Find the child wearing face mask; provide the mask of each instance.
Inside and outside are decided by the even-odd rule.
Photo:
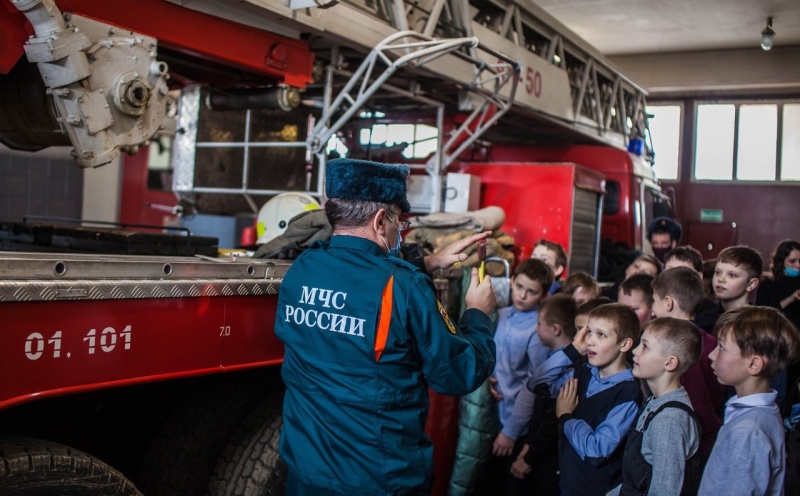
[[[758,289],[755,303],[760,306],[768,306],[776,308],[784,313],[796,327],[800,328],[800,242],[793,240],[784,240],[777,247],[772,256],[772,278],[763,280]]]
[[[765,278],[757,288],[756,305],[773,307],[780,311],[800,330],[800,242],[793,240],[783,240],[777,247],[772,256],[772,278]],[[788,365],[787,370],[788,390],[789,396],[784,404],[788,407],[800,400],[800,394],[796,387],[792,387],[800,378],[800,363],[796,362]]]

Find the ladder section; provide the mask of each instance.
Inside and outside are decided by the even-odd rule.
[[[476,36],[483,45],[517,60],[521,66],[520,91],[510,112],[539,121],[530,123],[530,130],[545,129],[550,136],[557,132],[576,136],[575,142],[603,143],[625,149],[631,137],[646,137],[645,91],[620,73],[586,42],[533,3],[523,0],[346,0],[323,9],[311,8],[292,10],[287,6],[266,0],[245,0],[267,11],[264,15],[281,21],[281,25],[305,32],[310,31],[323,40],[366,53],[382,40],[398,31],[410,30],[438,39]],[[428,70],[454,84],[468,85],[471,75],[453,69],[452,59],[444,58],[441,63],[428,65]],[[464,52],[476,57],[485,56],[479,47],[467,47]],[[507,123],[516,127],[525,121],[517,119]]]

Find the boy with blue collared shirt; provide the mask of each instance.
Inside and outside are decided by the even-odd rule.
[[[558,440],[559,429],[555,411],[556,401],[545,390],[543,395],[535,395],[529,432],[522,450],[512,465],[510,472],[514,478],[509,481],[510,494],[537,494],[541,496],[559,496]],[[565,294],[556,294],[547,298],[540,307],[537,332],[543,345],[547,347],[551,355],[561,350],[570,344],[575,337],[576,304],[573,298]]]
[[[521,443],[515,443],[526,431],[531,416],[517,417],[513,416],[515,405],[525,387],[534,370],[547,358],[548,350],[541,342],[536,332],[539,305],[546,296],[550,286],[553,282],[554,274],[547,264],[537,259],[523,260],[517,267],[511,281],[511,290],[512,306],[501,309],[498,313],[498,323],[494,338],[496,345],[496,367],[491,381],[493,396],[498,400],[499,416],[502,430],[495,440],[493,446],[493,452],[495,456],[507,457],[514,452],[515,444],[519,444],[517,451],[521,448]],[[532,395],[528,394],[524,396],[527,403],[526,413],[531,411],[533,400]]]
[[[714,495],[726,492],[738,494],[778,495],[784,494],[785,457],[785,433],[779,410],[775,402],[778,393],[770,387],[771,380],[797,357],[800,340],[797,329],[776,309],[763,307],[743,307],[724,313],[713,328],[720,342],[710,355],[713,370],[720,383],[735,387],[736,395],[729,400],[725,409],[724,422],[705,469],[698,495]]]
[[[628,429],[636,418],[642,400],[640,388],[627,365],[626,354],[632,347],[639,333],[639,320],[632,310],[620,304],[607,304],[590,311],[588,326],[579,330],[571,345],[554,354],[538,368],[528,385],[529,389],[543,390],[538,385],[544,383],[549,387],[551,396],[557,396],[556,409],[561,435],[559,448],[560,488],[562,495],[603,495],[621,482],[622,449]]]

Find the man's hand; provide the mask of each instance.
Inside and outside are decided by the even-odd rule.
[[[532,467],[526,463],[525,456],[529,450],[530,446],[529,444],[525,444],[522,450],[512,465],[510,471],[513,476],[519,479],[523,479],[529,475],[532,471]]]
[[[425,269],[430,274],[435,270],[441,268],[447,268],[458,262],[464,261],[468,258],[467,254],[462,252],[468,247],[479,240],[484,239],[490,236],[491,231],[486,231],[481,233],[475,234],[462,239],[449,245],[435,253],[424,257]]]
[[[498,382],[497,378],[493,376],[490,376],[488,380],[489,382],[490,392],[494,399],[498,401],[502,400],[503,396],[497,390],[495,386]]]
[[[497,302],[495,293],[491,283],[491,277],[485,276],[483,281],[479,283],[478,270],[473,267],[469,287],[465,296],[465,304],[467,309],[475,308],[483,312],[488,315],[494,310]]]
[[[586,355],[587,353],[586,339],[588,335],[589,331],[588,325],[578,330],[578,331],[573,339],[572,344],[581,355]]]
[[[496,456],[508,456],[512,453],[514,445],[514,441],[502,433],[500,433],[495,440],[493,444],[493,448],[492,453]]]
[[[576,409],[578,402],[577,389],[578,391],[577,379],[571,377],[564,385],[561,389],[556,402],[556,413],[557,417],[566,414],[572,414]]]

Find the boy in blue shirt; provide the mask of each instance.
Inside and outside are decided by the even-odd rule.
[[[785,455],[785,433],[779,409],[775,403],[777,392],[770,387],[770,381],[797,357],[800,340],[797,329],[778,311],[772,308],[745,306],[725,313],[718,320],[714,329],[719,341],[718,345],[709,355],[714,373],[721,384],[733,386],[737,394],[726,403],[724,421],[705,469],[699,491],[699,495],[714,495],[726,493],[769,495],[784,495]]]
[[[555,412],[556,400],[545,391],[545,396],[535,395],[530,428],[524,447],[512,465],[511,470],[510,494],[537,494],[541,496],[559,496],[558,442],[559,434],[558,422]],[[552,354],[569,345],[575,336],[576,304],[573,298],[565,294],[556,294],[547,298],[540,306],[537,332],[542,343]]]
[[[554,277],[554,273],[547,264],[537,259],[529,259],[521,262],[515,270],[511,282],[512,306],[499,310],[497,327],[494,338],[496,345],[496,367],[491,382],[493,395],[498,401],[501,432],[494,441],[492,454],[502,457],[508,457],[514,450],[516,442],[519,438],[519,450],[531,416],[521,418],[513,417],[515,402],[535,369],[547,358],[548,350],[541,342],[536,332],[539,305],[546,296]],[[525,410],[530,413],[533,397],[526,389],[528,406]]]
[[[537,369],[528,387],[541,391],[542,382],[549,387],[551,396],[557,396],[556,409],[561,435],[559,447],[560,487],[561,495],[603,495],[621,482],[622,449],[628,429],[636,418],[642,399],[639,385],[627,365],[626,354],[632,347],[639,334],[639,320],[633,310],[621,304],[607,304],[590,311],[588,325],[577,332],[572,344],[555,353]]]

